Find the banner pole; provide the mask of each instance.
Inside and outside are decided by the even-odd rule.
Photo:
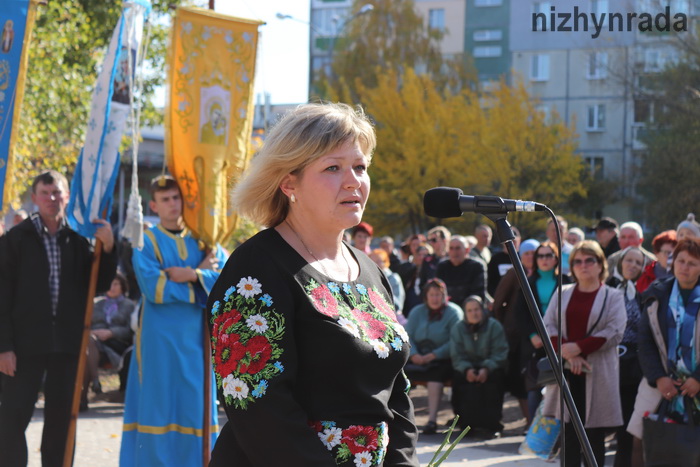
[[[63,467],[71,467],[73,462],[73,458],[77,425],[77,418],[79,409],[85,371],[87,346],[90,332],[94,305],[100,261],[103,248],[102,241],[98,238],[96,241],[91,270],[83,327],[76,378],[74,386],[69,425],[66,440],[66,445],[64,453]],[[102,218],[106,218],[106,209],[104,209]]]

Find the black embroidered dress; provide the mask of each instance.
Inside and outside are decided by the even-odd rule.
[[[413,406],[407,394],[407,380],[401,371],[409,355],[408,338],[402,326],[396,321],[388,284],[383,274],[367,256],[351,248],[360,268],[359,278],[349,283],[334,282],[314,269],[272,228],[258,234],[234,251],[209,297],[210,323],[214,366],[219,394],[224,400],[229,421],[222,430],[212,456],[212,466],[418,466],[415,449],[417,434],[413,418]]]

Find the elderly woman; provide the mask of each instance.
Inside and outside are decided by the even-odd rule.
[[[367,170],[376,142],[374,130],[364,113],[342,104],[309,104],[296,107],[275,126],[233,192],[232,199],[237,212],[266,228],[235,249],[210,294],[208,303],[216,383],[228,418],[213,449],[211,466],[239,466],[418,465],[415,449],[417,435],[411,402],[405,390],[408,383],[402,372],[409,355],[408,335],[397,321],[387,280],[378,267],[365,254],[343,242],[343,232],[361,222],[371,185]]]
[[[447,288],[442,280],[434,278],[427,281],[423,289],[423,304],[415,306],[410,312],[406,328],[411,343],[410,358],[410,364],[406,368],[406,374],[410,380],[427,381],[428,395],[428,422],[423,430],[423,434],[435,434],[437,427],[437,417],[439,405],[445,383],[452,377],[452,366],[450,360],[450,329],[463,318],[463,313],[459,306],[447,301]]]
[[[527,390],[527,416],[528,424],[532,422],[536,411],[542,399],[542,387],[537,384],[538,371],[536,365],[538,360],[545,356],[545,352],[542,341],[538,334],[527,304],[524,295],[520,292],[517,304],[518,325],[522,339],[520,343],[522,350],[522,359],[517,364],[519,369],[524,376],[524,385]],[[544,313],[548,306],[557,286],[557,278],[560,263],[559,250],[556,244],[546,240],[536,248],[534,257],[536,266],[528,279],[531,288],[540,313]],[[572,281],[565,274],[562,278],[562,284],[568,284]]]
[[[136,307],[134,302],[125,297],[128,292],[127,281],[123,275],[117,274],[113,280],[110,288],[103,297],[95,298],[90,336],[88,343],[87,360],[84,385],[81,402],[81,409],[87,409],[87,395],[88,383],[92,383],[94,393],[101,393],[101,387],[98,375],[99,364],[110,363],[113,368],[119,368],[122,356],[132,344],[133,334],[130,324],[132,314]]]
[[[508,344],[503,327],[497,320],[490,318],[479,296],[470,296],[464,302],[465,319],[452,328],[450,338],[450,353],[454,370],[453,383],[453,403],[456,412],[460,417],[460,426],[486,431],[488,437],[498,434],[504,428],[501,423],[504,394],[505,370],[507,364]]]
[[[671,411],[686,417],[683,401],[684,395],[693,398],[696,409],[700,406],[700,350],[696,338],[700,333],[700,321],[697,316],[700,305],[700,238],[687,238],[679,241],[673,252],[673,276],[653,283],[645,293],[639,328],[638,348],[639,359],[644,377],[640,385],[633,413],[627,430],[637,438],[637,444],[642,437],[642,418],[645,412],[654,412],[662,398],[671,402]]]
[[[642,274],[636,282],[637,290],[642,294],[654,280],[661,279],[671,276],[670,267],[673,250],[677,243],[677,233],[673,230],[666,230],[655,237],[652,241],[652,248],[657,260],[649,262],[645,267]]]
[[[565,373],[577,411],[581,417],[598,465],[604,465],[606,431],[623,424],[619,393],[619,360],[617,347],[623,336],[626,320],[622,292],[602,284],[607,275],[607,263],[603,252],[598,242],[587,240],[575,246],[570,255],[570,267],[575,283],[562,287],[562,344],[561,353],[565,363]],[[581,448],[568,412],[564,412],[565,445],[564,466],[579,466],[581,462]],[[558,334],[557,291],[549,303],[544,319],[545,326],[554,346],[558,346]],[[555,384],[547,387],[543,413],[548,416],[559,417],[559,388]]]
[[[608,285],[614,286],[623,292],[624,301],[627,317],[627,322],[622,341],[619,345],[620,363],[620,393],[623,421],[623,425],[617,429],[617,451],[614,465],[620,467],[632,465],[633,437],[627,432],[626,427],[632,414],[639,384],[642,376],[637,349],[638,325],[640,318],[641,295],[638,291],[635,282],[639,279],[643,269],[645,258],[641,250],[636,247],[629,247],[623,251],[617,266],[618,274],[622,279],[613,276],[607,281]]]

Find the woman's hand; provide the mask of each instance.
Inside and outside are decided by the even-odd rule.
[[[476,382],[480,383],[484,383],[487,381],[488,377],[488,369],[486,368],[481,368],[478,373],[477,377],[476,378]]]
[[[478,376],[476,371],[472,368],[470,368],[466,373],[466,378],[467,382],[472,383],[476,382]]]
[[[538,335],[534,334],[530,339],[532,345],[535,349],[539,349],[543,347],[543,344],[541,339]]]
[[[656,387],[660,392],[663,398],[670,401],[674,397],[678,394],[677,385],[680,385],[680,383],[667,376],[656,379]]]
[[[575,356],[575,357],[567,359],[570,365],[570,369],[571,373],[575,375],[579,375],[583,372],[583,368],[587,368],[590,372],[591,368],[589,363],[581,356]]]
[[[427,364],[431,362],[437,358],[435,354],[434,353],[431,353],[424,355],[424,363]]]
[[[562,357],[567,360],[571,360],[571,359],[580,355],[581,351],[580,347],[575,343],[564,343],[562,346]]]
[[[688,396],[693,398],[697,395],[700,390],[700,383],[694,377],[690,377],[680,386],[681,394],[684,396]]]
[[[113,337],[113,334],[111,330],[107,329],[96,329],[91,331],[91,333],[101,341],[105,341]]]
[[[425,363],[424,359],[426,358],[422,355],[416,354],[410,357],[411,362],[417,365],[424,365]]]

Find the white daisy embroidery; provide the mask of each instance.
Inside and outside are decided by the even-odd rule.
[[[242,278],[239,282],[236,287],[239,294],[246,298],[251,298],[261,293],[262,287],[258,280],[249,276],[246,278]]]
[[[359,453],[358,452],[355,456],[354,462],[357,467],[363,467],[370,466],[372,463],[372,458],[370,452],[366,451],[363,452]]]
[[[346,318],[341,318],[338,320],[338,324],[342,326],[342,327],[356,338],[361,338],[358,326],[353,322],[350,320]]]
[[[243,381],[239,379],[234,377],[233,375],[228,375],[222,382],[222,386],[223,392],[225,396],[230,395],[237,399],[244,399],[248,396],[249,390],[248,385]]]
[[[326,429],[322,432],[319,432],[318,435],[321,440],[328,450],[332,450],[336,446],[340,444],[342,439],[342,429],[335,427],[333,428]]]
[[[383,359],[388,357],[390,348],[387,344],[379,340],[374,340],[368,342],[373,346],[374,350],[378,356],[378,357]]]
[[[253,315],[246,319],[246,324],[250,329],[260,333],[264,333],[268,328],[267,320],[260,314],[255,314],[257,315]]]
[[[404,328],[401,324],[397,323],[393,323],[393,328],[395,331],[401,338],[404,342],[408,342],[409,338]]]

